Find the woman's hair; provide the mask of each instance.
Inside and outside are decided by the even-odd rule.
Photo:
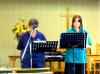
[[[36,28],[39,26],[38,20],[33,18],[29,20],[29,27],[31,26],[35,26],[33,27]]]
[[[78,28],[82,28],[83,27],[82,20],[81,16],[79,15],[75,15],[72,20],[72,28],[74,28],[74,23],[77,17],[78,19],[79,17],[79,21],[77,22],[80,22],[80,27]]]

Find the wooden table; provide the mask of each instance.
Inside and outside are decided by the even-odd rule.
[[[100,74],[100,65],[98,68],[96,65],[97,63],[100,64],[100,60],[94,60],[94,74],[98,74],[95,72],[99,71]]]
[[[87,55],[87,61],[88,59],[87,68],[87,74],[90,74],[91,68],[91,62],[95,63],[94,62],[94,60],[100,60],[100,55]]]
[[[12,67],[15,68],[15,61],[18,59],[20,59],[20,56],[16,55],[14,56],[9,56],[9,67],[12,68]]]
[[[32,68],[28,69],[16,68],[1,68],[0,71],[0,73],[42,73],[46,72],[47,73],[48,71],[48,74],[53,74],[53,72],[50,72],[50,68]]]

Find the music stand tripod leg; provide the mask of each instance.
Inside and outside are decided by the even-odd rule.
[[[75,74],[75,47],[73,47],[73,70],[74,74]]]

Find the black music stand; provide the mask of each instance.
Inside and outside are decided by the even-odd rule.
[[[31,65],[32,68],[32,52],[56,52],[58,43],[58,41],[34,41],[33,41],[31,46],[30,44],[30,49],[31,55],[30,53],[31,57],[31,61],[30,59]]]
[[[33,41],[32,44],[32,52],[56,52],[58,41]]]
[[[62,33],[61,35],[60,44],[60,48],[73,48],[73,61],[74,67],[73,71],[74,69],[74,74],[75,74],[75,57],[74,59],[75,55],[75,48],[86,48],[86,45],[87,33]]]

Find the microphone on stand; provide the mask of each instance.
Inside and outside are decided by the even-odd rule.
[[[33,27],[36,28],[38,27],[38,24],[34,24]]]
[[[83,33],[84,29],[83,30],[83,25],[81,26],[82,30],[81,33]]]
[[[29,43],[33,32],[35,31],[33,29],[32,32],[30,35],[25,47],[21,57],[21,62],[23,59],[25,54]]]
[[[33,29],[30,35],[25,47],[21,57],[21,62],[23,59],[25,54],[29,43],[32,35],[34,33],[34,29],[38,27],[38,24],[34,24],[33,27]]]
[[[85,60],[84,56],[84,52],[83,51],[83,55],[84,67],[84,74],[85,74],[85,70],[86,64],[85,66],[85,62],[84,58]],[[87,41],[89,40],[86,40],[86,49],[85,46],[85,38],[84,39],[84,46],[83,50],[86,50],[87,46]],[[81,28],[82,28],[81,34],[82,32],[84,34],[84,38],[85,36],[85,34],[83,25],[83,23]],[[87,38],[86,39],[88,39],[88,35]]]

